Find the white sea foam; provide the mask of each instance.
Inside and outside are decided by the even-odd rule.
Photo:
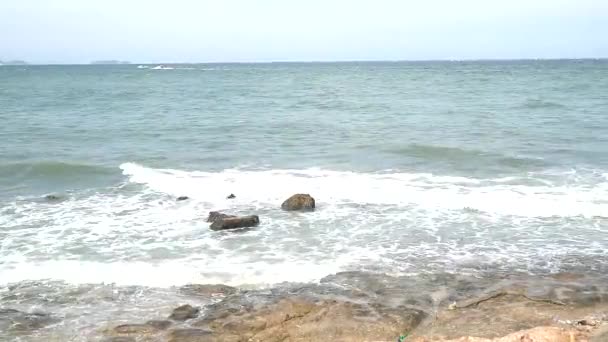
[[[215,172],[156,169],[126,162],[121,167],[127,182],[123,186],[98,192],[79,193],[59,203],[23,199],[0,206],[0,224],[3,228],[0,243],[0,283],[45,278],[63,280],[73,283],[114,283],[124,285],[168,286],[189,283],[214,283],[268,285],[284,281],[315,281],[329,274],[346,270],[363,269],[397,274],[492,269],[526,270],[559,268],[565,258],[575,255],[592,258],[608,258],[608,221],[602,217],[608,210],[608,181],[552,184],[554,180],[529,184],[528,179],[509,178],[483,179],[400,172],[368,173],[345,172],[316,169],[251,171],[234,169]],[[208,211],[220,209],[239,214],[259,213],[262,223],[255,229],[233,232],[212,232],[205,221]],[[311,193],[317,198],[318,210],[313,213],[290,213],[279,210],[285,197],[298,192]],[[190,196],[188,201],[174,201],[180,195]],[[236,194],[236,200],[225,199],[230,192]]]
[[[608,216],[608,182],[594,185],[585,184],[566,186],[538,186],[501,184],[514,181],[514,177],[483,181],[478,179],[415,173],[364,173],[329,171],[316,169],[296,170],[245,171],[232,169],[217,173],[148,168],[132,163],[124,163],[121,168],[131,181],[145,185],[153,190],[177,196],[184,195],[214,203],[220,208],[228,204],[224,199],[226,193],[238,193],[237,199],[244,203],[255,203],[262,207],[275,205],[287,196],[297,192],[313,193],[323,207],[344,203],[391,205],[412,205],[427,208],[459,210],[465,208],[474,209],[489,213],[530,217],[571,216]]]
[[[173,70],[176,68],[172,67],[169,67],[161,65],[156,66],[151,68],[153,70]]]

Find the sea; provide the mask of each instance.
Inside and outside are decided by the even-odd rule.
[[[105,326],[135,319],[162,317],[185,299],[178,287],[189,284],[224,284],[244,289],[272,288],[287,283],[314,283],[329,275],[351,271],[410,277],[447,273],[475,277],[519,275],[541,276],[566,272],[608,276],[608,60],[528,60],[512,61],[353,62],[333,63],[0,66],[0,328],[0,341],[90,341]],[[217,210],[236,215],[259,215],[259,227],[233,231],[211,231],[206,219],[209,212]],[[25,330],[1,319],[13,311],[52,316],[49,324]],[[296,192],[310,194],[317,200],[315,212],[282,212],[281,203]]]

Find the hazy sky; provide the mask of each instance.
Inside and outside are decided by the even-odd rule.
[[[141,0],[0,0],[0,59],[22,59],[39,63],[57,62],[79,63],[103,59],[117,59],[138,62],[171,62],[306,60],[370,60],[435,59],[608,57],[608,0],[288,0],[173,0],[169,1]]]

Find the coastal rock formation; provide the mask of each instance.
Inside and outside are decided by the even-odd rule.
[[[313,211],[315,208],[315,199],[308,194],[295,194],[283,202],[281,206],[282,209],[288,211]]]
[[[275,303],[259,306],[233,306],[226,303],[218,303],[213,310],[194,325],[211,332],[213,338],[208,341],[267,341],[271,342],[288,341],[351,341],[392,340],[401,333],[410,331],[418,325],[426,315],[422,311],[405,307],[388,307],[381,304],[367,304],[338,300],[326,300],[316,301],[298,297],[282,299]]]
[[[256,290],[239,290],[221,285],[189,285],[183,288],[183,294],[208,296],[218,293],[220,297],[212,297],[200,318],[186,321],[166,330],[152,329],[135,325],[125,331],[142,330],[139,334],[128,333],[119,335],[149,341],[194,342],[217,342],[221,341],[250,342],[349,341],[486,342],[608,342],[608,303],[605,286],[590,286],[586,278],[566,277],[557,281],[552,277],[530,279],[525,277],[479,279],[451,274],[392,277],[385,275],[362,272],[344,272],[323,278],[318,284],[285,284],[272,289]],[[420,289],[433,289],[432,295]]]
[[[250,215],[252,216],[232,217],[216,218],[210,226],[210,229],[215,230],[223,230],[240,228],[253,227],[257,226],[260,223],[258,215]]]
[[[187,304],[178,307],[174,309],[172,313],[169,317],[170,319],[178,321],[183,321],[197,317],[200,310],[200,309]]]
[[[410,341],[415,342],[577,342],[588,341],[585,333],[574,329],[567,329],[556,327],[538,327],[531,329],[515,332],[502,337],[493,338],[467,337],[463,337],[455,339],[431,338],[417,338]]]
[[[59,321],[59,319],[55,318],[49,314],[45,313],[28,313],[13,309],[4,308],[0,308],[0,332],[5,331],[10,331],[29,332],[46,327]]]
[[[189,284],[191,285],[186,285],[180,288],[180,292],[189,295],[208,297],[216,297],[230,295],[235,294],[238,290],[233,287],[221,284]]]
[[[225,214],[217,211],[210,211],[207,220],[207,222],[214,222],[219,219],[232,218],[237,216]]]

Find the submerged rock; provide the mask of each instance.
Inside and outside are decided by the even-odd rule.
[[[161,329],[159,329],[151,325],[145,324],[124,324],[115,327],[114,332],[118,334],[148,334],[153,333]]]
[[[238,291],[236,288],[221,284],[190,284],[180,288],[181,292],[190,295],[210,297],[231,295]]]
[[[214,222],[210,225],[210,229],[215,230],[223,230],[240,228],[253,227],[257,226],[260,223],[258,215],[250,215],[252,216],[235,217],[231,217],[219,218],[213,221]]]
[[[145,324],[153,327],[159,330],[164,330],[168,328],[172,325],[172,322],[167,320],[149,320],[151,321],[147,321]]]
[[[47,194],[49,195],[45,195],[44,198],[46,201],[53,202],[57,202],[63,200],[63,197],[59,195],[53,194]]]
[[[219,219],[232,218],[237,216],[225,214],[217,211],[210,211],[207,220],[207,222],[214,222]]]
[[[180,201],[188,200],[190,198],[187,196],[180,196],[175,200]]]
[[[43,328],[49,325],[59,322],[59,319],[52,316],[46,313],[28,313],[13,309],[0,309],[0,331],[13,331],[28,332]]]
[[[187,304],[178,307],[174,309],[172,313],[169,317],[170,319],[178,321],[183,321],[197,317],[200,310],[200,309]]]
[[[283,202],[281,206],[282,209],[288,211],[313,211],[315,208],[315,199],[308,194],[295,194]]]

